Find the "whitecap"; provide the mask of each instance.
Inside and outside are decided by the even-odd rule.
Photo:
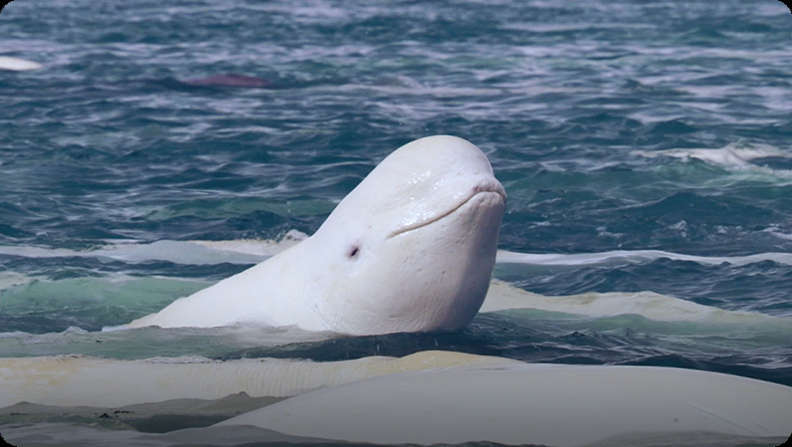
[[[665,322],[680,322],[711,323],[733,325],[760,324],[792,331],[792,319],[783,317],[775,317],[756,312],[726,310],[648,291],[634,292],[587,293],[567,296],[545,296],[525,291],[494,278],[480,312],[492,312],[523,309],[531,309],[590,317],[611,317],[623,315],[639,315],[651,320]]]
[[[534,254],[513,252],[500,249],[497,254],[497,263],[503,264],[549,265],[562,266],[581,266],[603,264],[626,264],[647,263],[660,259],[693,262],[704,265],[715,265],[728,264],[736,266],[741,266],[768,261],[786,265],[792,265],[792,253],[774,252],[764,253],[742,256],[718,256],[712,257],[681,254],[659,250],[618,250],[595,253],[561,254]]]
[[[771,145],[755,143],[742,143],[731,143],[721,148],[712,149],[702,148],[683,148],[654,151],[635,150],[630,154],[648,158],[670,157],[684,160],[697,159],[715,165],[732,168],[761,167],[750,164],[752,160],[771,157],[792,158],[792,153],[785,152]]]
[[[162,240],[149,243],[116,243],[94,248],[80,250],[34,246],[24,246],[8,245],[0,246],[0,254],[32,258],[53,258],[68,257],[101,258],[137,263],[155,260],[172,262],[178,264],[203,265],[224,263],[245,264],[256,264],[307,238],[307,235],[296,230],[292,230],[279,239],[256,239],[217,241],[196,240],[192,241],[182,241]],[[0,286],[4,283],[0,277]]]

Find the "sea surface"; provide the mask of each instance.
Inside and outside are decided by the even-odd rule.
[[[269,357],[331,361],[378,355],[402,356],[429,348],[507,357],[530,362],[655,365],[725,372],[792,386],[792,13],[776,0],[672,1],[605,0],[401,1],[106,0],[18,0],[0,12],[0,55],[33,60],[45,68],[26,72],[0,71],[0,358],[79,354],[115,359],[191,356],[225,359]],[[726,311],[693,321],[660,320],[649,314],[565,317],[526,309],[479,314],[467,329],[454,333],[328,338],[286,329],[160,330],[99,332],[103,327],[124,324],[247,268],[314,232],[336,205],[385,156],[410,140],[436,134],[458,135],[483,149],[509,196],[498,245],[503,252],[493,276],[511,286],[546,298],[600,293],[626,304],[651,291],[670,303],[686,301]],[[214,85],[196,80],[231,73],[260,79],[257,86]]]

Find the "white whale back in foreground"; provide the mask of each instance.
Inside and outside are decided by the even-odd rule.
[[[223,421],[219,425],[252,425],[286,434],[356,442],[384,444],[427,444],[484,441],[508,444],[531,444],[571,447],[598,445],[609,447],[643,445],[649,440],[657,441],[653,445],[700,445],[695,441],[731,440],[736,437],[785,439],[792,430],[792,388],[772,383],[717,373],[662,367],[551,365],[543,364],[505,364],[501,365],[472,365],[383,376],[314,391]]]
[[[198,357],[162,358],[135,360],[120,360],[86,357],[77,355],[48,357],[16,358],[0,358],[0,409],[25,401],[39,405],[113,407],[162,402],[175,399],[217,399],[242,392],[254,397],[289,397],[311,390],[381,375],[423,369],[476,364],[515,364],[517,360],[444,351],[424,351],[399,358],[380,356],[333,362],[318,362],[288,359],[245,359],[220,362]]]
[[[158,313],[134,321],[127,327],[156,326],[167,327],[211,327],[253,322],[276,326],[296,326],[305,330],[328,331],[358,335],[457,329],[467,325],[479,309],[486,295],[495,262],[498,232],[505,206],[505,191],[494,175],[486,156],[474,145],[457,137],[435,136],[416,140],[398,149],[382,161],[356,188],[345,197],[313,236],[254,267],[185,298],[179,299]]]

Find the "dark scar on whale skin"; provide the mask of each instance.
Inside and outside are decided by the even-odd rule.
[[[258,88],[271,88],[275,83],[266,79],[230,73],[226,74],[209,76],[210,77],[189,79],[182,81],[183,83],[195,86],[218,87]]]

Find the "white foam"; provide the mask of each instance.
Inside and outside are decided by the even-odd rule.
[[[121,243],[83,250],[62,249],[33,246],[0,245],[0,254],[32,258],[78,257],[106,258],[134,263],[158,260],[187,265],[210,265],[223,263],[244,264],[258,263],[307,238],[306,234],[293,230],[278,240],[255,239],[215,241],[176,241],[164,240],[151,243]],[[689,255],[657,250],[618,250],[595,253],[557,254],[536,254],[497,250],[497,262],[502,264],[552,265],[557,266],[578,266],[602,264],[643,263],[664,259],[695,262],[704,265],[719,265],[724,263],[739,266],[768,261],[792,266],[792,253],[774,252],[732,257],[724,256],[712,257]],[[18,284],[29,282],[23,275],[10,272],[0,272],[0,290]],[[790,238],[775,227],[764,231],[783,239]]]
[[[792,241],[792,233],[785,233],[779,230],[780,229],[776,226],[772,226],[772,224],[770,227],[762,231],[773,235],[774,236],[784,240],[788,240]]]
[[[34,258],[77,257],[106,258],[134,263],[156,260],[167,261],[180,264],[203,265],[225,263],[248,264],[258,263],[309,237],[295,229],[278,240],[263,240],[197,241],[177,241],[163,240],[150,243],[121,243],[83,250],[62,249],[31,246],[0,246],[0,254]]]
[[[492,312],[519,309],[533,309],[591,317],[610,317],[630,314],[639,315],[652,320],[667,322],[686,322],[732,324],[748,324],[759,323],[785,327],[792,329],[792,318],[775,317],[755,312],[743,311],[730,311],[652,292],[629,292],[589,293],[566,296],[545,296],[525,291],[494,278],[480,312]]]
[[[0,291],[17,286],[29,283],[33,278],[16,272],[0,271]]]
[[[278,253],[283,250],[308,238],[308,235],[296,230],[291,230],[278,240],[258,240],[254,239],[242,240],[214,241],[193,241],[191,242],[215,249],[229,252],[242,253],[260,257],[268,257]]]
[[[619,250],[595,253],[565,254],[534,254],[522,253],[499,250],[497,254],[497,262],[503,264],[553,265],[562,266],[580,266],[602,264],[630,264],[651,262],[658,259],[668,259],[678,261],[686,261],[698,263],[704,265],[717,265],[726,264],[741,266],[767,261],[772,261],[779,264],[792,265],[792,253],[774,252],[732,257],[723,256],[717,257],[695,256],[657,250]]]
[[[770,157],[775,157],[792,158],[792,153],[784,152],[773,146],[764,144],[731,143],[722,148],[714,149],[674,149],[655,151],[646,151],[640,150],[632,151],[631,154],[649,158],[667,157],[678,158],[686,161],[692,159],[696,159],[721,166],[730,167],[740,167],[742,168],[752,166],[749,162],[756,159]]]

